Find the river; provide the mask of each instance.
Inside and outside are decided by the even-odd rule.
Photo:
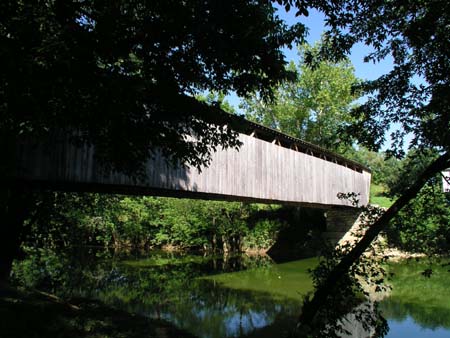
[[[193,255],[156,251],[140,255],[131,255],[104,253],[91,250],[65,254],[56,254],[50,251],[42,251],[15,267],[15,279],[24,285],[46,289],[62,297],[81,297],[100,300],[107,305],[141,315],[166,320],[198,337],[211,338],[240,337],[282,337],[294,324],[299,312],[302,297],[313,289],[308,270],[317,265],[317,259],[312,258],[277,264],[266,256],[240,256],[230,257]],[[393,275],[390,281],[394,290],[380,302],[380,308],[390,327],[387,338],[404,337],[450,337],[450,276],[449,267],[437,262],[433,263],[431,276],[427,277],[421,273],[430,268],[429,261],[411,260],[391,264],[386,268]]]

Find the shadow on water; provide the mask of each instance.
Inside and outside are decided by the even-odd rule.
[[[116,255],[92,250],[63,254],[45,250],[34,251],[25,261],[15,265],[14,279],[17,284],[48,291],[65,299],[77,298],[92,299],[120,310],[150,318],[165,320],[199,337],[217,338],[232,337],[281,337],[293,327],[299,312],[302,296],[313,288],[307,271],[318,263],[315,258],[276,264],[267,256],[205,256],[179,254],[154,251],[143,256]],[[447,289],[445,294],[447,305],[442,308],[442,317],[434,308],[421,319],[415,312],[421,304],[411,304],[406,301],[415,295],[394,294],[382,303],[382,308],[388,319],[395,320],[411,315],[422,326],[449,328],[450,307]],[[403,284],[408,277],[405,270],[394,266],[398,283]],[[352,318],[347,326],[354,330],[353,338],[361,335]],[[436,281],[433,291],[442,292],[440,284],[446,281],[444,276]]]

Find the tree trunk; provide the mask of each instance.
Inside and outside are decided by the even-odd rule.
[[[334,291],[334,286],[340,278],[346,274],[350,268],[358,259],[382,230],[386,227],[391,219],[406,205],[413,199],[428,180],[435,175],[450,166],[450,153],[445,153],[428,166],[426,170],[420,175],[416,181],[373,225],[371,225],[359,242],[353,248],[336,266],[329,274],[325,281],[321,284],[315,292],[311,301],[305,304],[302,310],[297,327],[299,335],[308,334],[304,330],[312,324],[321,307],[326,305],[326,300],[329,294]]]
[[[29,204],[31,193],[22,187],[13,187],[1,190],[1,202],[0,237],[0,282],[7,282],[10,275],[13,260],[18,257],[24,226],[24,222],[30,213],[30,204]]]
[[[229,239],[226,235],[222,235],[222,250],[224,254],[227,254],[229,251],[229,245],[228,241]]]

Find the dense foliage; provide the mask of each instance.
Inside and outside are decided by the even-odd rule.
[[[351,90],[359,82],[354,74],[354,69],[348,59],[337,62],[325,61],[320,62],[313,68],[309,67],[305,59],[309,55],[318,55],[321,46],[320,42],[314,46],[304,45],[299,46],[299,60],[297,64],[291,62],[287,69],[298,74],[296,81],[284,81],[278,86],[274,88],[275,99],[272,103],[267,102],[261,97],[257,95],[250,97],[243,102],[242,106],[248,119],[255,121],[293,136],[329,149],[342,152],[351,147],[351,142],[344,143],[344,129],[351,121],[350,111],[358,95]]]
[[[386,231],[390,245],[409,251],[431,254],[446,254],[450,253],[450,195],[442,192],[442,177],[438,174],[429,181],[421,190],[415,199],[410,202],[393,220]],[[401,161],[398,170],[398,175],[394,177],[388,182],[389,190],[389,194],[394,197],[401,195],[412,183],[419,173],[424,170],[431,161],[439,155],[435,152],[431,151],[425,152],[410,151],[405,159]]]
[[[450,88],[450,46],[448,42],[450,34],[450,5],[448,1],[440,0],[404,0],[382,1],[341,0],[337,1],[319,1],[311,4],[325,14],[328,30],[325,35],[326,44],[322,47],[322,57],[339,59],[358,43],[364,43],[369,49],[364,61],[376,63],[390,56],[393,64],[392,70],[375,80],[363,82],[359,88],[368,100],[353,111],[353,115],[359,122],[351,125],[351,134],[368,146],[377,148],[381,146],[391,125],[397,125],[391,135],[392,140],[391,151],[397,154],[402,154],[406,134],[411,134],[413,138],[412,145],[426,148],[435,147],[443,151],[448,151],[450,147],[450,116],[448,95]],[[305,5],[303,1],[288,1],[284,3],[292,2],[301,8]]]
[[[346,156],[368,167],[371,171],[371,180],[372,184],[380,184],[386,187],[390,187],[395,179],[396,180],[400,173],[401,161],[393,157],[389,157],[385,152],[378,152],[372,151],[360,145],[357,149],[353,149],[346,152]]]
[[[0,136],[0,147],[13,153],[16,142],[30,136],[34,138],[61,131],[70,132],[76,140],[96,145],[97,156],[118,170],[131,174],[138,172],[147,157],[158,147],[167,155],[198,167],[208,162],[210,151],[220,145],[233,147],[238,145],[231,130],[224,127],[228,122],[226,116],[217,109],[197,101],[194,95],[205,90],[234,91],[243,96],[254,90],[259,91],[263,97],[270,98],[273,84],[293,76],[286,70],[281,48],[294,42],[302,42],[305,28],[300,23],[290,28],[279,19],[271,2],[239,0],[225,3],[214,1],[134,1],[124,0],[112,2],[98,1],[19,1],[7,0],[0,3],[2,17],[0,28],[0,59],[3,65],[0,75]],[[5,156],[1,169],[14,169],[13,157]],[[186,134],[195,136],[195,140],[186,138]]]
[[[28,221],[31,228],[30,234],[26,242],[26,246],[56,248],[77,245],[98,245],[106,247],[130,248],[169,247],[180,249],[203,250],[209,252],[239,252],[245,250],[267,250],[273,245],[279,232],[283,227],[284,221],[279,214],[279,207],[263,206],[233,202],[221,202],[181,199],[146,197],[127,197],[114,195],[59,193],[48,193],[41,196],[40,210],[36,217]]]
[[[386,232],[389,244],[396,247],[407,251],[425,253],[429,255],[436,254],[450,254],[450,195],[442,193],[440,186],[435,184],[427,184],[420,192],[417,197],[404,208],[390,224]]]
[[[408,153],[402,160],[396,162],[396,167],[394,170],[394,174],[387,175],[384,181],[389,190],[389,195],[393,197],[399,197],[411,186],[418,175],[425,170],[428,165],[440,155],[437,151],[430,149],[424,149],[420,150],[412,149]],[[438,186],[441,181],[439,172],[438,174],[427,183]]]

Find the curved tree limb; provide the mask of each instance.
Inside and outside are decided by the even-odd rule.
[[[362,238],[353,248],[336,266],[330,273],[324,282],[318,287],[310,301],[304,305],[297,327],[297,332],[300,336],[309,334],[303,330],[310,326],[314,322],[319,311],[325,304],[328,295],[334,290],[334,286],[338,280],[344,276],[377,236],[388,224],[400,210],[414,198],[429,179],[438,173],[450,166],[450,153],[448,152],[442,155],[429,165],[410,188],[371,226],[367,230]]]

